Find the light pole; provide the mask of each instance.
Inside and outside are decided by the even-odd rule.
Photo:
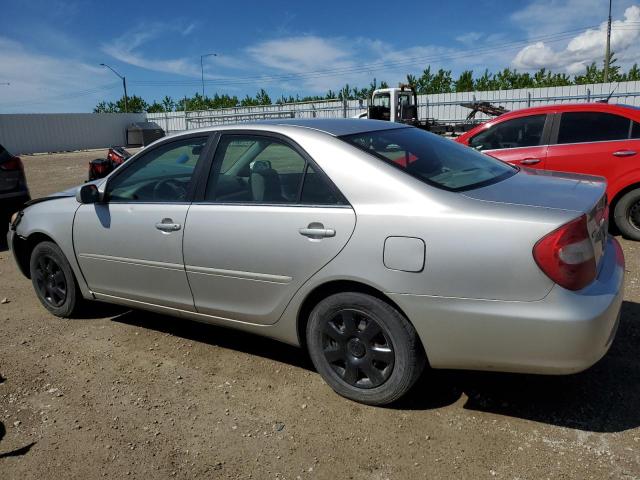
[[[608,82],[610,62],[610,56],[611,58],[610,50],[611,28],[612,19],[611,15],[612,5],[612,0],[609,0],[609,11],[607,28],[606,47],[605,57],[604,72],[604,83]]]
[[[116,75],[122,80],[123,84],[124,91],[125,107],[125,113],[128,113],[128,98],[126,84],[126,78],[118,73],[117,71],[107,64],[102,63],[99,65],[108,68]]]
[[[202,94],[203,98],[205,96],[204,85],[204,76],[203,63],[203,59],[206,57],[213,56],[217,56],[217,54],[215,53],[207,53],[209,54],[204,54],[200,56],[201,65],[201,69],[202,89]]]

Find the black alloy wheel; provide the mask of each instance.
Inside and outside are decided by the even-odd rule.
[[[44,254],[38,257],[35,269],[35,275],[34,279],[39,293],[50,305],[57,308],[62,306],[65,302],[67,297],[67,283],[63,272],[60,266],[52,256]]]
[[[83,303],[82,295],[80,291],[74,274],[70,264],[63,252],[54,242],[44,241],[37,244],[33,249],[29,263],[31,280],[38,299],[47,310],[58,317],[67,318],[71,317],[77,313]]]
[[[639,231],[640,231],[640,200],[631,205],[628,211],[627,216],[631,225]]]
[[[426,364],[426,355],[415,328],[400,311],[382,299],[362,292],[340,292],[328,296],[317,303],[310,313],[306,327],[306,345],[315,368],[334,391],[347,398],[369,405],[385,405],[396,401],[409,391],[420,375]]]
[[[342,380],[355,387],[362,388],[374,388],[383,384],[390,376],[393,370],[395,359],[395,354],[392,342],[382,329],[375,319],[365,312],[353,309],[342,309],[325,322],[323,330],[323,354],[329,364]]]

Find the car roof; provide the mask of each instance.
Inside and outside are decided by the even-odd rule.
[[[623,112],[634,115],[640,115],[640,111],[638,107],[622,104],[613,104],[597,102],[591,102],[587,103],[553,104],[541,106],[525,108],[511,111],[500,116],[499,118],[504,118],[526,114],[557,112],[580,111],[596,111]]]
[[[189,130],[188,133],[203,131],[239,130],[264,129],[269,126],[276,127],[293,127],[313,129],[334,136],[341,136],[373,131],[386,130],[402,128],[412,128],[407,125],[386,121],[353,118],[341,119],[332,118],[320,119],[305,119],[293,118],[291,119],[273,119],[234,124],[215,125],[194,130]]]

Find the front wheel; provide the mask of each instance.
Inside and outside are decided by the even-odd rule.
[[[312,311],[307,326],[306,337],[310,356],[315,367],[328,384],[339,394],[355,401],[371,405],[383,405],[396,401],[410,389],[418,378],[425,365],[425,355],[415,329],[397,310],[380,299],[361,293],[349,292],[332,295],[319,302]]]
[[[45,308],[58,317],[68,318],[78,311],[81,302],[81,298],[73,272],[69,263],[61,249],[53,242],[45,241],[36,245],[32,252],[30,262],[30,273],[33,285],[38,298]]]
[[[614,212],[614,218],[615,224],[619,231],[626,237],[640,242],[640,189],[635,189],[622,196],[616,205]]]

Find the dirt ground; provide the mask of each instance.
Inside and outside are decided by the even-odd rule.
[[[483,478],[522,479],[640,479],[640,335],[639,244],[623,241],[628,268],[622,319],[616,340],[606,357],[589,371],[573,376],[553,377],[444,371],[427,374],[404,402],[386,409],[359,405],[335,395],[314,371],[304,351],[247,334],[138,311],[127,311],[101,306],[95,318],[62,320],[49,315],[36,299],[30,281],[20,275],[8,251],[0,251],[0,298],[9,301],[0,305],[0,479],[108,478],[398,479]],[[101,151],[24,157],[29,184],[34,198],[84,181],[89,160],[104,155]]]

